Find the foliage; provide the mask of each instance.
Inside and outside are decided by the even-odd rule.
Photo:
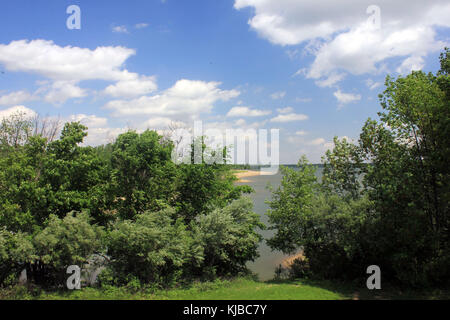
[[[34,257],[34,250],[32,242],[29,236],[21,232],[16,233],[8,231],[5,229],[0,229],[0,286],[5,281],[8,276],[16,274],[23,269],[26,262],[31,261]]]
[[[232,171],[232,167],[226,164],[228,156],[226,147],[222,149],[214,150],[209,150],[204,143],[205,136],[192,141],[189,157],[190,163],[183,163],[178,166],[179,172],[177,187],[177,197],[170,203],[177,208],[178,215],[185,220],[187,224],[198,216],[210,212],[215,208],[223,208],[246,193],[251,193],[253,190],[248,186],[235,186],[236,178]],[[201,150],[201,156],[195,154],[196,149]]]
[[[252,191],[249,187],[233,185],[236,179],[227,163],[174,164],[171,159],[173,144],[154,131],[148,130],[140,134],[130,131],[121,135],[111,144],[94,148],[81,145],[88,133],[86,127],[77,122],[65,124],[57,139],[54,125],[46,129],[44,125],[37,129],[36,123],[21,113],[3,121],[0,130],[0,220],[2,249],[1,254],[2,264],[0,284],[16,276],[25,267],[28,279],[40,286],[60,286],[64,284],[65,268],[74,264],[82,266],[95,254],[101,254],[104,248],[110,263],[100,279],[105,283],[121,283],[137,290],[141,284],[170,285],[177,281],[198,276],[237,272],[245,269],[245,263],[257,257],[256,248],[260,239],[255,230],[260,224],[249,202],[233,204],[243,193]],[[211,152],[226,157],[226,149]],[[213,249],[208,241],[214,242],[217,246]],[[217,244],[222,239],[226,242]]]
[[[102,251],[102,240],[103,229],[95,225],[91,224],[91,219],[86,212],[80,213],[71,212],[65,218],[61,219],[54,215],[51,215],[47,227],[37,234],[32,241],[35,249],[36,261],[26,267],[29,269],[38,268],[40,272],[34,274],[36,283],[47,284],[51,282],[58,284],[64,284],[63,280],[66,276],[65,272],[67,267],[71,265],[77,265],[81,267],[88,262],[89,257],[95,253]],[[45,268],[46,272],[41,271]],[[38,277],[42,275],[43,279]]]
[[[369,259],[364,249],[362,235],[367,224],[367,220],[370,215],[370,203],[366,197],[355,200],[341,196],[340,193],[328,193],[328,184],[324,187],[319,184],[314,173],[314,167],[302,159],[298,165],[298,170],[287,168],[282,169],[284,175],[280,187],[274,191],[272,199],[269,203],[269,221],[277,233],[268,241],[269,247],[291,254],[303,249],[308,263],[307,268],[315,277],[328,278],[344,278],[349,274],[355,275],[353,265],[363,258]]]
[[[118,211],[119,216],[123,219],[133,219],[136,215],[144,212],[148,210],[156,210],[161,209],[159,199],[168,204],[169,199],[174,196],[175,182],[177,177],[175,164],[171,160],[172,144],[165,143],[161,143],[162,137],[155,132],[147,130],[141,134],[130,131],[119,136],[112,146],[112,154],[111,158],[112,170],[112,191],[116,197],[114,205]]]
[[[447,160],[450,155],[449,48],[441,54],[441,69],[436,75],[419,72],[413,72],[405,77],[386,78],[386,89],[380,96],[383,112],[379,112],[379,121],[368,119],[363,128],[357,145],[335,139],[335,148],[324,156],[324,175],[320,184],[301,159],[299,171],[283,170],[284,177],[280,188],[274,192],[269,211],[270,221],[277,234],[268,242],[271,247],[289,253],[303,247],[311,272],[316,276],[324,278],[357,278],[363,275],[368,265],[375,264],[381,267],[384,279],[390,279],[409,286],[447,285],[450,278],[450,215],[449,211],[450,189],[450,174]]]
[[[196,236],[204,250],[204,256],[201,268],[202,272],[210,276],[228,276],[232,276],[246,270],[245,264],[249,261],[253,261],[259,256],[257,252],[258,245],[262,238],[259,234],[257,228],[263,229],[264,225],[259,222],[259,216],[252,212],[253,202],[247,198],[242,198],[221,209],[217,209],[207,214],[198,217],[191,224]]]
[[[161,284],[169,284],[180,277],[183,264],[194,263],[202,259],[202,252],[201,247],[195,245],[181,220],[174,220],[175,212],[171,207],[155,212],[146,212],[137,216],[135,221],[127,220],[118,220],[112,228],[107,237],[108,249],[107,253],[111,260],[110,266],[116,283],[123,284],[129,283],[134,277],[143,283],[155,282]]]

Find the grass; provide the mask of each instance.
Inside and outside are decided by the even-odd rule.
[[[102,288],[86,288],[76,291],[46,292],[38,290],[33,291],[24,287],[17,287],[0,290],[0,299],[29,300],[337,300],[360,299],[450,299],[449,291],[402,291],[390,288],[385,290],[373,291],[365,289],[355,290],[353,285],[324,281],[309,281],[305,280],[291,281],[280,281],[260,282],[245,278],[239,278],[231,281],[219,280],[206,283],[197,283],[185,288],[181,288],[166,290],[141,290],[133,292],[125,288],[110,287]]]

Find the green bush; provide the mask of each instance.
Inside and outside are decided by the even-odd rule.
[[[26,263],[34,259],[34,248],[30,237],[26,234],[20,232],[16,233],[8,231],[5,229],[0,229],[0,285],[7,284],[5,280],[11,280],[11,278],[15,279],[20,271],[25,267]]]
[[[262,238],[258,232],[258,228],[264,229],[264,225],[259,220],[259,216],[252,211],[253,205],[252,201],[247,198],[242,198],[221,209],[217,209],[208,214],[200,216],[191,224],[204,250],[204,258],[201,267],[201,272],[207,275],[214,276],[222,276],[235,275],[246,270],[246,262],[253,261],[259,256],[257,251],[258,245]]]
[[[165,285],[169,285],[180,278],[183,265],[201,258],[201,248],[193,245],[192,240],[182,220],[174,220],[175,212],[171,207],[157,212],[147,212],[136,216],[136,221],[126,220],[118,220],[113,226],[107,237],[108,249],[107,253],[111,260],[110,266],[116,284],[125,285],[136,278],[144,284],[153,282]]]
[[[50,216],[50,220],[47,227],[40,232],[34,237],[33,242],[35,249],[36,261],[30,265],[27,271],[28,275],[35,281],[40,284],[48,283],[56,285],[64,285],[64,279],[67,277],[66,272],[67,267],[71,265],[77,265],[81,268],[93,254],[102,251],[102,245],[103,228],[92,224],[90,216],[86,212],[80,213],[73,212],[68,214],[63,220],[54,215]]]

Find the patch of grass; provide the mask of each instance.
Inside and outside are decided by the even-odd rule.
[[[235,280],[210,289],[204,290],[202,286],[196,285],[188,289],[179,289],[164,291],[157,293],[155,297],[159,299],[180,300],[336,300],[345,299],[346,297],[338,293],[325,289],[304,284],[300,281],[285,283],[269,283],[259,282],[243,278]]]
[[[238,278],[234,280],[218,280],[211,282],[199,282],[186,287],[167,290],[143,289],[135,292],[123,287],[84,288],[76,291],[67,291],[47,292],[37,289],[31,289],[22,286],[6,289],[0,289],[0,299],[28,300],[32,299],[41,300],[312,300],[377,299],[450,299],[450,294],[448,290],[423,290],[419,291],[409,290],[403,290],[387,287],[380,290],[356,289],[354,284],[325,281],[299,280],[294,281],[290,280],[261,282],[248,278]]]

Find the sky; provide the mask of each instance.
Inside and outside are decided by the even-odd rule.
[[[364,123],[369,117],[376,118],[381,109],[377,95],[383,91],[385,75],[401,76],[416,70],[435,72],[439,69],[438,56],[445,46],[449,46],[450,2],[446,0],[389,0],[316,0],[113,0],[2,0],[0,7],[0,119],[18,111],[52,117],[59,117],[65,121],[79,121],[90,128],[85,143],[93,146],[110,142],[119,134],[131,129],[139,131],[147,129],[164,130],[169,126],[194,127],[194,121],[202,120],[204,128],[227,129],[280,129],[280,163],[286,164],[296,163],[302,154],[317,164],[326,150],[332,148],[333,136],[356,140]],[[80,9],[79,19],[72,10],[66,11],[73,4]],[[79,28],[73,28],[80,20]]]

